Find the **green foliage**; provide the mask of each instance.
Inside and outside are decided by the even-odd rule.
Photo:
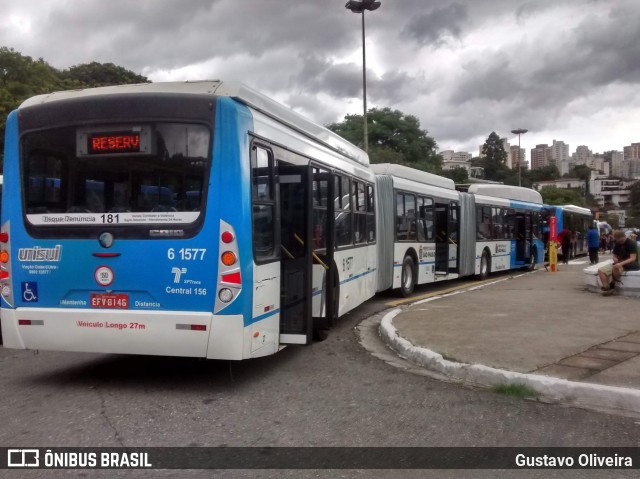
[[[584,199],[580,189],[573,189],[557,188],[554,186],[545,186],[540,190],[544,203],[552,205],[559,205],[572,204],[578,206],[584,206]]]
[[[367,118],[369,154],[372,163],[382,163],[387,162],[401,164],[432,172],[441,172],[442,157],[436,153],[437,144],[434,139],[428,135],[426,130],[421,130],[418,118],[412,115],[405,115],[401,111],[388,108],[379,109],[375,108],[367,111]],[[359,147],[363,149],[363,115],[346,115],[344,121],[327,125],[327,128]]]
[[[91,62],[93,63],[77,65],[61,72],[60,76],[70,83],[76,84],[81,88],[86,88],[126,84],[146,83],[150,81],[145,77],[134,73],[112,63],[101,64],[96,62]]]
[[[35,60],[28,56],[24,56],[11,48],[5,47],[0,47],[0,162],[4,151],[4,131],[8,114],[19,106],[25,100],[35,95],[48,93],[63,90],[122,84],[149,82],[146,78],[111,63],[101,64],[94,62],[84,65],[78,65],[63,71],[58,70],[51,66],[42,59]]]
[[[466,168],[457,166],[452,169],[448,170],[443,170],[440,174],[453,180],[457,184],[461,184],[468,183],[469,179],[468,172]]]
[[[503,181],[507,170],[506,163],[507,157],[507,153],[504,148],[503,142],[495,132],[491,132],[491,133],[485,142],[482,148],[482,152],[485,156],[480,161],[484,171],[485,179],[497,181]]]
[[[551,165],[531,170],[528,170],[527,173],[528,178],[534,183],[542,181],[548,181],[555,180],[560,178],[560,173],[555,165]]]
[[[586,165],[577,165],[570,171],[569,176],[573,178],[577,178],[588,182],[590,178],[591,172],[595,171]]]

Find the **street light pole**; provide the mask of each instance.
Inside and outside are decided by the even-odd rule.
[[[365,26],[365,10],[373,11],[377,9],[381,6],[381,2],[373,0],[349,0],[344,7],[355,13],[360,13],[362,16],[362,37],[363,67],[363,127],[364,151],[368,153],[368,142],[367,107],[366,80],[366,61]]]
[[[521,186],[521,160],[520,156],[521,150],[520,143],[521,135],[526,133],[529,131],[526,129],[518,128],[520,129],[511,130],[511,133],[519,135],[518,136],[518,186]]]

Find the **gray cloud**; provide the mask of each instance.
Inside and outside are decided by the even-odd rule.
[[[460,36],[463,24],[466,22],[468,16],[466,7],[457,3],[439,8],[433,9],[425,13],[419,14],[409,21],[403,32],[405,36],[414,40],[422,45],[439,43],[449,36],[456,38]]]

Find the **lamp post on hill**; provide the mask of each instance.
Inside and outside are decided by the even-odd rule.
[[[345,7],[353,12],[362,14],[362,40],[363,62],[363,120],[364,126],[363,130],[364,138],[364,149],[368,154],[368,143],[367,120],[367,106],[366,83],[366,59],[365,36],[365,10],[373,11],[377,9],[381,6],[381,2],[373,0],[350,0],[346,3]]]
[[[512,135],[513,134],[517,134],[518,136],[518,186],[521,186],[521,157],[520,159],[521,150],[520,143],[521,135],[526,133],[529,131],[526,129],[518,128],[520,129],[511,130]]]

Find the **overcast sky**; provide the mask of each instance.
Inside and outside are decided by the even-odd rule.
[[[516,127],[529,129],[521,144],[528,150],[539,143],[565,140],[573,153],[578,145],[587,145],[596,153],[640,142],[640,94],[640,0],[383,0],[380,9],[366,15],[367,85],[369,107],[390,107],[418,117],[422,125],[437,142],[440,150],[450,149],[478,154],[478,147],[493,130],[517,145],[517,137],[508,132]],[[361,17],[344,9],[345,0],[0,0],[0,44],[45,61],[59,69],[93,61],[111,62],[158,81],[196,79],[224,79],[244,82],[323,124],[342,120],[347,113],[362,113],[362,60]]]

